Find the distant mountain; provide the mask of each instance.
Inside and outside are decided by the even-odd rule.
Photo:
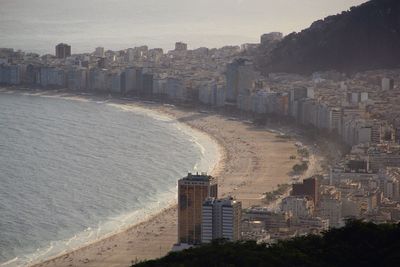
[[[333,69],[346,72],[350,72],[381,68],[392,68],[400,66],[400,0],[373,0],[337,15],[326,17],[325,19],[316,21],[308,28],[298,33],[292,33],[288,35],[271,50],[259,50],[258,63],[263,72],[287,72],[308,74],[317,71],[331,70]]]

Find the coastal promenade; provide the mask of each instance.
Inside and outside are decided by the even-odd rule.
[[[260,203],[263,192],[271,191],[279,184],[290,182],[290,173],[292,166],[299,161],[295,159],[290,159],[291,154],[296,156],[297,152],[295,144],[296,140],[291,140],[279,138],[279,133],[275,131],[256,126],[248,121],[243,121],[236,118],[224,116],[210,111],[185,110],[168,105],[154,104],[116,100],[111,101],[116,104],[134,108],[139,106],[175,118],[179,121],[209,135],[217,141],[221,150],[221,158],[211,175],[218,178],[220,196],[231,195],[242,201],[244,207]],[[57,257],[36,265],[34,267],[45,266],[129,266],[133,261],[157,258],[162,256],[169,252],[172,246],[177,241],[177,211],[175,205],[155,215],[148,220],[116,234],[69,253]],[[307,174],[313,174],[319,170],[319,157],[312,154],[310,168]]]

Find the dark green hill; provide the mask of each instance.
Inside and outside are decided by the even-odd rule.
[[[279,72],[302,73],[306,74],[316,71],[332,70],[333,69],[346,72],[350,72],[382,68],[392,68],[400,66],[400,0],[373,0],[356,7],[353,7],[348,11],[315,22],[308,28],[298,33],[289,34],[271,51],[260,51],[259,63],[263,72]]]
[[[328,231],[321,236],[312,235],[281,242],[271,246],[259,245],[254,242],[225,243],[220,241],[212,244],[176,253],[171,253],[160,259],[140,263],[134,266],[140,267],[167,266],[191,267],[216,266],[232,267],[247,266],[251,267],[262,266],[286,267],[298,266],[317,267],[369,266],[400,266],[400,225],[364,223],[358,221],[348,222],[345,227]]]

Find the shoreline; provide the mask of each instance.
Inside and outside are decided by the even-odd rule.
[[[116,108],[123,108],[129,112],[139,114],[143,114],[151,119],[158,120],[160,117],[163,121],[164,118],[174,123],[179,131],[181,131],[190,138],[192,142],[199,146],[199,150],[208,149],[210,144],[216,148],[211,151],[217,151],[215,158],[216,162],[209,165],[207,172],[214,176],[217,175],[221,168],[220,166],[223,162],[224,149],[216,139],[194,127],[178,121],[175,117],[163,112],[146,107],[138,103],[129,102],[129,108],[125,109],[127,105],[127,101],[117,99],[113,99],[108,103],[104,97],[95,95],[84,95],[72,94],[68,91],[68,96],[63,95],[58,92],[54,92],[45,90],[37,90],[33,91],[21,89],[7,89],[0,87],[0,93],[10,94],[13,93],[23,96],[29,96],[54,98],[72,101],[94,102],[106,104],[110,104]],[[73,248],[64,250],[52,256],[32,260],[28,263],[24,263],[24,266],[33,266],[59,258],[75,251],[89,247],[96,243],[104,241],[124,232],[129,231],[133,228],[139,227],[143,224],[154,219],[161,214],[169,211],[175,209],[177,204],[175,193],[171,198],[166,201],[167,205],[158,210],[151,211],[143,217],[134,222],[129,225],[116,229],[104,235],[97,239],[83,243]],[[12,264],[20,260],[18,256],[5,262],[0,263],[0,266],[14,266]],[[205,162],[201,162],[208,156],[202,153],[202,159],[195,165],[205,165]],[[204,141],[208,142],[205,146]]]
[[[290,182],[289,170],[296,161],[288,160],[291,154],[296,153],[293,143],[297,140],[281,140],[276,137],[276,130],[257,127],[239,119],[232,119],[212,111],[201,113],[194,109],[186,110],[157,103],[151,104],[136,100],[110,99],[111,103],[129,107],[140,108],[161,114],[163,116],[171,117],[196,131],[206,135],[217,143],[220,154],[219,161],[211,174],[219,179],[220,196],[232,195],[242,201],[244,208],[261,201],[262,193],[273,190],[277,184]],[[78,249],[51,258],[32,266],[38,267],[43,266],[128,266],[134,261],[155,258],[165,255],[176,241],[176,203],[152,215],[148,219],[124,229],[117,233],[85,245]],[[74,94],[70,92],[35,91],[9,90],[19,92],[28,92],[34,95],[38,93],[67,99],[100,100],[106,100],[104,96]],[[319,163],[317,159],[307,173],[311,173],[317,169]],[[160,227],[160,221],[164,221],[164,225]]]

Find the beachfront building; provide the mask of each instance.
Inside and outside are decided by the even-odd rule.
[[[98,68],[94,68],[89,70],[88,75],[88,86],[91,91],[103,92],[107,91],[107,81],[106,83],[107,75],[107,70]]]
[[[239,95],[245,96],[249,95],[249,91],[253,88],[253,84],[256,79],[257,75],[258,74],[254,71],[254,67],[252,63],[246,59],[240,58],[226,65],[226,101],[231,102],[236,102]]]
[[[37,76],[36,80],[39,85],[45,88],[48,87],[57,87],[61,88],[65,86],[66,80],[65,72],[62,68],[52,67],[41,67],[38,73],[37,72]]]
[[[177,78],[173,77],[168,77],[166,81],[166,92],[168,99],[175,101],[185,101],[187,98],[187,89],[184,84],[182,80],[182,79]]]
[[[87,81],[88,73],[86,68],[72,68],[74,69],[70,69],[67,73],[67,83],[68,89],[72,90],[76,90],[80,91],[88,89],[87,88]]]
[[[0,65],[0,84],[16,85],[21,83],[21,70],[20,66],[16,65]]]
[[[231,196],[223,199],[208,198],[203,204],[202,213],[201,239],[202,243],[210,243],[214,239],[224,238],[230,241],[236,241],[240,239],[241,235],[241,202],[236,201]]]
[[[197,174],[199,173],[193,174],[190,173],[186,176],[178,181],[178,243],[193,244],[200,244],[201,242],[202,207],[205,200],[210,197],[217,198],[217,182],[215,178],[205,173]]]
[[[142,91],[142,69],[137,67],[131,67],[124,69],[124,70],[121,76],[121,89],[123,93],[128,94],[126,93],[137,95]]]

